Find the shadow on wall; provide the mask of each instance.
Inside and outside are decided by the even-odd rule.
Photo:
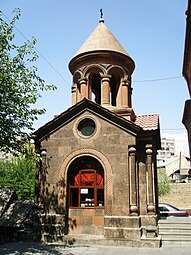
[[[42,205],[45,214],[48,214],[53,212],[59,214],[66,214],[65,208],[64,206],[64,202],[66,198],[65,190],[66,184],[64,178],[60,179],[56,184],[50,184],[48,181],[48,168],[49,164],[47,159],[46,161],[46,157],[42,157],[42,161],[37,165],[36,186],[36,201],[37,203]]]
[[[74,230],[72,229],[77,228],[77,224],[76,219],[68,218],[68,232],[70,232],[70,230]]]

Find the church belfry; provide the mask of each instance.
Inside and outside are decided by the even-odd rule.
[[[69,64],[69,68],[73,76],[72,93],[72,106],[84,98],[86,98],[114,112],[126,117],[127,119],[134,120],[135,116],[132,107],[132,103],[131,96],[132,92],[131,83],[131,76],[134,70],[135,65],[133,60],[110,31],[105,24],[103,18],[101,18],[97,26],[72,59]]]
[[[92,242],[123,244],[133,246],[159,247],[161,242],[158,232],[158,215],[157,180],[156,157],[157,151],[160,147],[160,137],[159,118],[158,114],[135,115],[132,105],[132,94],[131,77],[135,68],[135,64],[133,60],[110,31],[105,24],[101,13],[100,22],[69,63],[69,68],[72,75],[72,106],[60,114],[33,133],[35,141],[36,150],[41,154],[41,162],[37,165],[36,184],[36,200],[43,208],[41,217],[42,227],[42,241],[64,241],[69,238],[75,241],[79,238],[88,238],[90,242],[93,234]]]

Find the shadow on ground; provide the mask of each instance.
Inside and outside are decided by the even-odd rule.
[[[8,243],[0,245],[0,254],[3,255],[34,255],[32,254],[39,255],[73,255],[65,246],[61,246],[49,245],[38,242],[10,242],[12,243]]]

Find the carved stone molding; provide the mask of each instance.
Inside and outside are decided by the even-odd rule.
[[[130,181],[130,214],[132,215],[136,215],[138,214],[137,199],[137,194],[136,185],[137,187],[136,178],[136,148],[133,146],[132,145],[129,149],[129,163]]]
[[[100,152],[93,149],[88,148],[84,148],[73,152],[68,155],[65,159],[63,163],[59,174],[58,181],[59,183],[59,181],[64,179],[66,183],[69,167],[70,165],[76,158],[84,156],[90,156],[95,158],[100,162],[103,167],[104,171],[105,185],[104,183],[105,189],[105,215],[112,215],[113,194],[112,176],[112,172],[111,165],[107,158]],[[60,202],[61,203],[66,205],[66,201],[61,201],[61,200],[65,198],[59,198]],[[66,195],[67,190],[67,182],[64,188],[64,192]]]

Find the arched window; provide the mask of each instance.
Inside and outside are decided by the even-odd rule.
[[[119,86],[119,78],[112,75],[112,77],[110,81],[110,102],[112,106],[117,106],[117,98]]]
[[[92,96],[92,100],[98,104],[101,104],[101,79],[99,74],[94,74],[91,78],[91,90],[93,95]]]
[[[71,164],[68,177],[69,187],[68,202],[69,200],[69,207],[79,207],[83,208],[88,207],[104,207],[104,178],[103,169],[100,163],[95,159],[91,157],[86,156],[76,160]]]
[[[117,89],[116,79],[112,76],[110,83],[111,84],[110,89],[110,102],[112,106],[116,106]]]

